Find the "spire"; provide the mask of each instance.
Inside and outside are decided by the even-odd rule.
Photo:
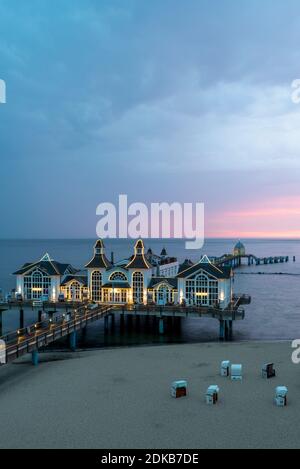
[[[143,240],[139,238],[135,244],[134,249],[134,254],[137,255],[144,255],[144,249],[145,251]]]
[[[104,249],[105,247],[102,239],[98,239],[96,242],[94,247],[94,251],[95,255],[98,254],[98,255],[101,254],[101,255],[104,254]]]

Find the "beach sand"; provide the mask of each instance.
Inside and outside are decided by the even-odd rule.
[[[300,366],[291,362],[291,342],[268,343],[256,342],[239,343],[215,343],[108,349],[72,353],[54,352],[41,354],[41,364],[33,368],[28,357],[0,369],[0,382],[1,448],[166,448],[300,448]],[[225,359],[244,364],[244,377],[242,382],[233,382],[219,375],[220,362]],[[170,396],[170,385],[173,380],[182,378],[188,379],[188,398],[175,399]],[[276,385],[285,385],[289,388],[287,408],[278,408],[273,404],[274,390]],[[213,407],[205,404],[205,392],[209,384],[218,384],[220,388],[220,402]],[[269,380],[262,379],[260,374],[262,363],[274,361],[277,377]]]

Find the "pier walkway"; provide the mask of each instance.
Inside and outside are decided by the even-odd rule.
[[[54,322],[50,319],[10,333],[0,338],[5,344],[5,363],[0,364],[5,364],[11,362],[25,354],[32,353],[32,358],[33,364],[38,364],[38,349],[46,346],[66,336],[69,336],[70,342],[70,348],[75,350],[76,346],[76,332],[85,328],[90,323],[98,320],[105,316],[111,308],[111,306],[99,306],[92,311],[85,307],[82,307],[69,315],[63,315],[57,318]]]
[[[244,320],[245,312],[241,305],[250,303],[251,298],[245,295],[234,296],[231,305],[223,310],[216,307],[186,306],[178,305],[167,306],[151,305],[113,304],[84,304],[70,312],[53,317],[53,310],[48,315],[47,319],[24,328],[24,327],[0,337],[0,348],[1,364],[7,364],[28,353],[32,353],[32,361],[33,365],[38,365],[38,350],[68,335],[71,350],[76,350],[76,335],[78,331],[85,329],[87,325],[103,318],[105,333],[109,331],[109,319],[113,324],[116,313],[120,315],[120,328],[124,327],[126,317],[153,317],[158,318],[159,333],[164,335],[164,321],[168,318],[199,318],[204,317],[217,319],[220,325],[219,340],[231,340],[233,333],[233,320]]]

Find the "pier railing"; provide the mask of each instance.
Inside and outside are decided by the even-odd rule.
[[[111,309],[111,307],[105,306],[100,306],[92,311],[84,307],[80,308],[69,320],[62,316],[55,319],[55,322],[49,320],[41,322],[5,335],[0,338],[6,342],[6,363],[10,362],[23,355],[48,345],[53,342],[59,339],[69,335],[73,332],[84,328],[90,323],[98,320],[108,313]]]

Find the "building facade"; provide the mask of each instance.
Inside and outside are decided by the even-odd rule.
[[[47,253],[38,263],[26,264],[15,273],[17,280],[17,291],[26,300],[36,300],[46,298],[50,301],[57,301],[63,297],[65,301],[91,301],[96,303],[131,304],[153,304],[162,305],[181,304],[193,306],[201,306],[226,308],[232,300],[232,269],[228,267],[219,267],[210,262],[207,256],[203,256],[199,262],[195,264],[187,260],[180,266],[176,258],[169,258],[165,250],[158,256],[149,253],[145,254],[144,242],[140,239],[135,242],[133,255],[128,259],[113,264],[106,258],[103,240],[97,240],[95,245],[92,259],[87,263],[84,270],[80,271],[68,264],[62,264],[52,260]]]

